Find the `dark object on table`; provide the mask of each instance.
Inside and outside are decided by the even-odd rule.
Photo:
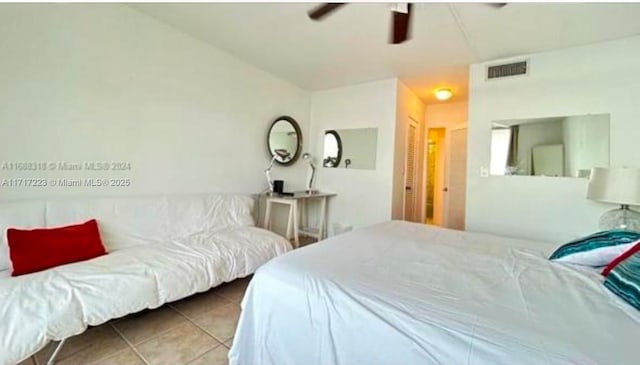
[[[284,181],[282,180],[274,180],[273,183],[273,190],[275,193],[282,194],[284,189]]]

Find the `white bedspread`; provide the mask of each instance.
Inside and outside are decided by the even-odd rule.
[[[274,259],[257,271],[243,300],[242,314],[229,357],[231,365],[395,364],[490,365],[590,364],[621,365],[638,363],[639,313],[605,290],[597,271],[577,269],[550,262],[545,258],[554,246],[537,242],[433,228],[424,225],[394,221],[345,234]]]
[[[0,277],[0,364],[5,365],[15,364],[42,348],[51,340],[59,340],[82,333],[89,325],[98,325],[112,319],[179,299],[231,280],[251,274],[261,265],[270,259],[291,249],[287,241],[271,232],[254,227],[237,227],[217,231],[192,234],[170,241],[124,248],[97,258],[18,277]]]

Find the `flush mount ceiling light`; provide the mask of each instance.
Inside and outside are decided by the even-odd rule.
[[[451,98],[453,94],[452,93],[451,89],[445,88],[435,89],[434,94],[435,98],[441,101],[445,101]]]

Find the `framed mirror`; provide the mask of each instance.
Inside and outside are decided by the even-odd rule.
[[[274,120],[270,127],[267,137],[267,144],[269,152],[276,163],[283,165],[291,165],[298,159],[301,152],[302,142],[302,134],[298,123],[292,118],[288,116],[280,116]]]
[[[323,167],[336,168],[338,167],[341,161],[342,155],[342,142],[340,136],[338,132],[334,130],[325,130],[324,140]]]

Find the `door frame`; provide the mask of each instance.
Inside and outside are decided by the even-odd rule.
[[[443,190],[448,188],[450,181],[450,175],[451,169],[448,168],[451,160],[451,132],[460,130],[467,129],[467,123],[460,123],[446,128],[445,133],[445,153],[444,166],[443,182],[442,186],[443,188],[441,192],[442,196],[441,203],[442,201],[442,227],[448,227],[449,199],[449,194]],[[465,190],[466,188],[466,180],[465,182]]]
[[[406,212],[406,201],[407,171],[407,164],[409,140],[409,131],[412,125],[415,129],[414,138],[414,183],[412,187],[413,199],[413,218],[412,222],[415,222],[417,217],[423,215],[417,204],[419,195],[417,194],[420,183],[419,175],[420,165],[419,166],[420,159],[419,157],[421,153],[420,148],[420,123],[411,117],[408,117],[408,122],[405,135],[405,152],[403,164],[404,177],[403,177],[402,220],[407,221]]]

